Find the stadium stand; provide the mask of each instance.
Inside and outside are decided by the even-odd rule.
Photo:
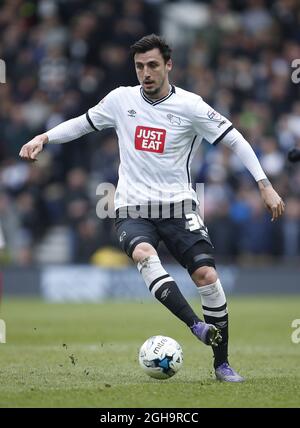
[[[2,264],[25,266],[50,262],[93,263],[101,258],[101,250],[118,247],[111,220],[98,220],[95,209],[97,202],[96,187],[101,182],[117,183],[118,149],[114,132],[92,133],[75,142],[47,147],[36,163],[28,164],[17,157],[21,146],[35,135],[65,120],[83,113],[116,86],[137,84],[133,64],[128,52],[129,45],[146,33],[165,33],[159,24],[162,12],[166,13],[168,4],[179,2],[141,0],[88,2],[82,0],[56,1],[49,0],[27,1],[5,1],[0,8],[0,57],[6,61],[7,82],[0,86],[0,219],[7,246],[0,254]],[[205,220],[216,249],[217,258],[223,262],[256,263],[275,263],[279,260],[299,263],[300,247],[300,164],[291,164],[286,156],[293,147],[300,147],[300,84],[292,81],[292,61],[300,56],[300,3],[295,0],[216,1],[195,3],[205,7],[208,12],[206,22],[193,32],[193,39],[183,40],[174,47],[175,68],[172,76],[175,84],[199,94],[217,110],[228,117],[251,144],[268,176],[286,203],[286,214],[274,225],[263,207],[254,181],[237,159],[222,144],[215,148],[205,143],[193,167],[194,182],[205,182]]]

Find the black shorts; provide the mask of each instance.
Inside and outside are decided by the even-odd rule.
[[[116,211],[116,216],[115,225],[118,238],[121,247],[130,258],[136,246],[140,243],[145,242],[151,244],[156,250],[160,241],[162,240],[174,258],[192,274],[198,267],[205,266],[210,266],[215,267],[213,252],[213,246],[209,237],[207,229],[202,221],[196,204],[193,202],[184,212],[181,218],[177,218],[178,204],[171,205],[170,214],[170,218],[165,218],[161,217],[162,209],[158,218],[150,218],[150,209],[147,216],[135,218],[127,217],[121,213],[122,208]]]

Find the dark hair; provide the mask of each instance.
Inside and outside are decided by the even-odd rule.
[[[161,54],[164,59],[165,63],[171,58],[171,54],[172,50],[168,45],[163,38],[155,34],[151,34],[143,37],[132,45],[130,48],[130,52],[131,52],[133,56],[137,53],[144,53],[155,48],[158,48]]]

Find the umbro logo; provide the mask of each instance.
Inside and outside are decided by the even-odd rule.
[[[206,232],[203,228],[199,230],[200,233],[203,237],[208,238],[208,235],[207,230]]]
[[[218,327],[223,328],[227,326],[227,321],[219,321],[221,322],[217,322],[216,325]]]
[[[123,231],[120,236],[119,238],[120,242],[122,242],[126,236],[126,234],[127,236],[126,231]]]
[[[136,111],[132,109],[130,110],[128,110],[128,116],[133,117],[135,117],[136,113]]]
[[[160,297],[163,302],[168,296],[170,292],[170,289],[168,288],[166,289],[162,292]]]

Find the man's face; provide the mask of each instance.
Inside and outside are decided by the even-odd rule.
[[[135,67],[139,83],[142,85],[145,94],[151,96],[160,95],[160,91],[161,92],[167,89],[168,90],[169,81],[168,80],[168,74],[172,67],[172,62],[170,59],[166,64],[158,48],[155,48],[144,53],[138,53],[134,55]]]

